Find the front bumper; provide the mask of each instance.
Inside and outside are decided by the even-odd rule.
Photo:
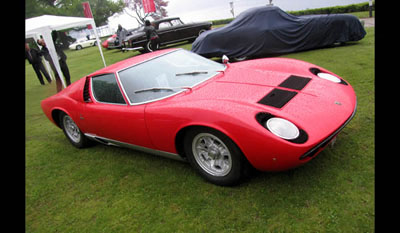
[[[331,140],[335,138],[346,125],[352,120],[355,115],[357,107],[357,103],[356,101],[355,107],[352,114],[351,115],[345,122],[344,124],[343,124],[329,136],[323,140],[314,147],[308,151],[304,154],[299,157],[300,160],[302,160],[313,157],[314,156],[324,148]]]

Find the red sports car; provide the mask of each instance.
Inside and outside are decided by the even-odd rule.
[[[109,145],[123,146],[176,159],[189,161],[202,177],[216,185],[233,185],[238,183],[250,166],[262,171],[279,171],[293,168],[304,164],[314,158],[349,122],[356,112],[356,95],[350,84],[335,74],[315,65],[294,59],[280,58],[267,58],[234,63],[218,63],[182,49],[168,49],[133,57],[102,69],[78,80],[61,92],[42,101],[42,108],[47,117],[57,126],[63,130],[67,138],[74,146],[81,148],[87,146],[92,140]]]
[[[102,47],[108,49],[112,48],[116,39],[117,35],[115,34],[114,34],[111,36],[106,40],[102,42]],[[110,45],[111,43],[111,47]]]

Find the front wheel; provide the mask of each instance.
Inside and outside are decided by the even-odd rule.
[[[72,145],[78,148],[82,148],[86,147],[90,145],[90,141],[89,140],[81,131],[75,123],[70,116],[64,113],[60,113],[60,125],[65,135]]]
[[[150,40],[146,43],[145,48],[146,52],[151,52],[155,51],[159,49],[160,45],[158,42],[153,42]]]
[[[213,129],[205,128],[197,128],[188,132],[185,138],[184,146],[187,157],[190,163],[197,171],[201,176],[210,182],[218,185],[229,186],[239,183],[243,175],[245,168],[247,162],[237,145],[228,137],[222,133]]]

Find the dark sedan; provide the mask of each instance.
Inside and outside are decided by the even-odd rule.
[[[159,36],[160,42],[159,46],[165,45],[188,40],[189,41],[193,41],[202,33],[206,31],[211,29],[212,23],[208,22],[190,23],[186,24],[181,21],[179,17],[175,17],[173,18],[167,18],[159,20],[153,21],[152,24],[156,30],[156,31]],[[145,52],[151,51],[145,33],[142,28],[126,38],[125,42],[125,50],[136,49],[141,49],[143,48]]]

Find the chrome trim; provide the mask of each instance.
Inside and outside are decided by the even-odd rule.
[[[197,36],[193,36],[189,37],[184,37],[186,38],[171,41],[160,43],[160,45],[164,45],[171,44],[187,40],[195,38],[197,38]]]
[[[166,158],[173,159],[178,161],[182,161],[186,162],[187,160],[178,154],[162,151],[149,148],[136,145],[122,142],[116,140],[110,139],[95,135],[96,134],[85,133],[84,135],[90,139],[101,143],[110,146],[115,146],[127,148],[155,155]]]

